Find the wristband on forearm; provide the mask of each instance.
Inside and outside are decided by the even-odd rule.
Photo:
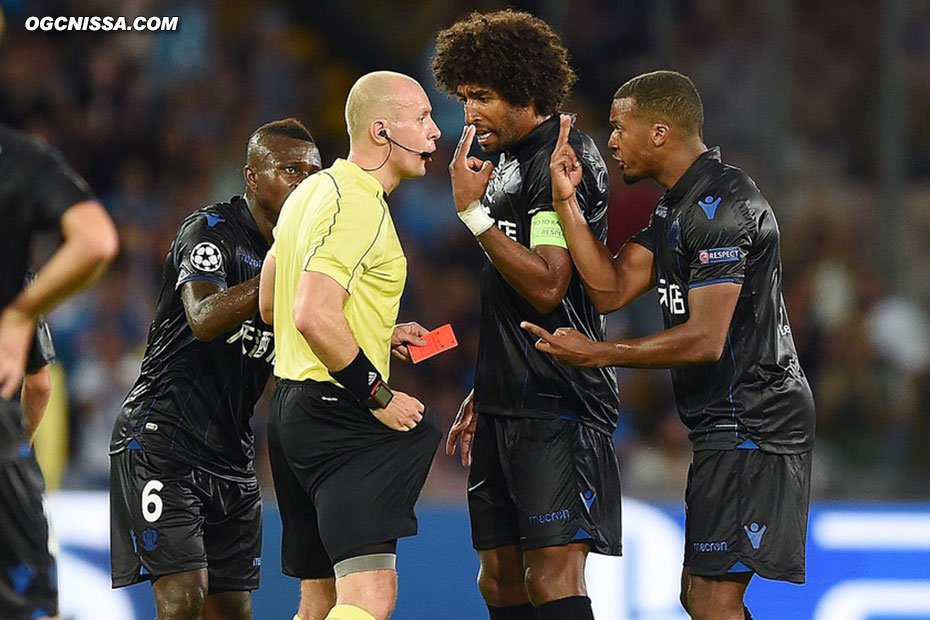
[[[358,354],[349,365],[338,371],[330,371],[331,376],[335,379],[364,405],[372,410],[386,407],[393,397],[393,393],[384,381],[381,375],[360,348]]]
[[[457,213],[462,222],[467,226],[472,233],[476,237],[485,232],[493,226],[495,222],[493,218],[487,214],[481,205],[480,201],[476,200],[469,205],[466,209]]]

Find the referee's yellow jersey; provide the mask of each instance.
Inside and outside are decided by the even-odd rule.
[[[342,310],[358,344],[387,382],[389,376],[390,344],[406,277],[406,261],[380,183],[354,163],[339,158],[330,168],[321,171],[302,182],[285,201],[274,232],[274,241],[270,251],[276,262],[274,295],[275,375],[285,379],[335,382],[296,327],[293,316],[298,280],[304,270],[328,275],[350,293]]]

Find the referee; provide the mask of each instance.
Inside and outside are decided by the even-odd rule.
[[[283,524],[282,571],[302,580],[299,620],[387,620],[396,600],[396,539],[416,534],[415,505],[441,436],[434,414],[415,398],[388,387],[389,361],[398,330],[394,327],[406,277],[406,262],[385,197],[403,180],[422,177],[440,131],[432,120],[430,102],[418,82],[404,75],[378,71],[361,77],[350,91],[345,107],[351,153],[297,187],[284,205],[261,277],[260,306],[266,319],[273,319],[277,355],[274,372],[278,379],[268,426],[270,460]]]

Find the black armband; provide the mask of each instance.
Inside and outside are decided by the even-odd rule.
[[[330,371],[330,375],[335,379],[364,405],[372,410],[386,407],[393,397],[393,393],[384,381],[381,375],[366,356],[363,350],[359,349],[358,354],[351,363],[340,371]]]

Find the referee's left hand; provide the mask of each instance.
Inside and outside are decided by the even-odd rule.
[[[395,325],[391,343],[391,353],[393,357],[405,361],[411,360],[407,345],[423,346],[428,342],[422,337],[428,333],[428,330],[416,322],[408,322]]]
[[[30,346],[35,330],[35,320],[24,313],[12,308],[6,308],[0,316],[0,395],[3,399],[10,400],[16,395],[22,384]]]
[[[599,347],[604,344],[592,340],[574,328],[560,327],[553,334],[543,328],[531,323],[524,321],[520,325],[524,329],[538,337],[534,348],[554,356],[560,363],[581,367],[595,367],[600,366],[597,362]]]

